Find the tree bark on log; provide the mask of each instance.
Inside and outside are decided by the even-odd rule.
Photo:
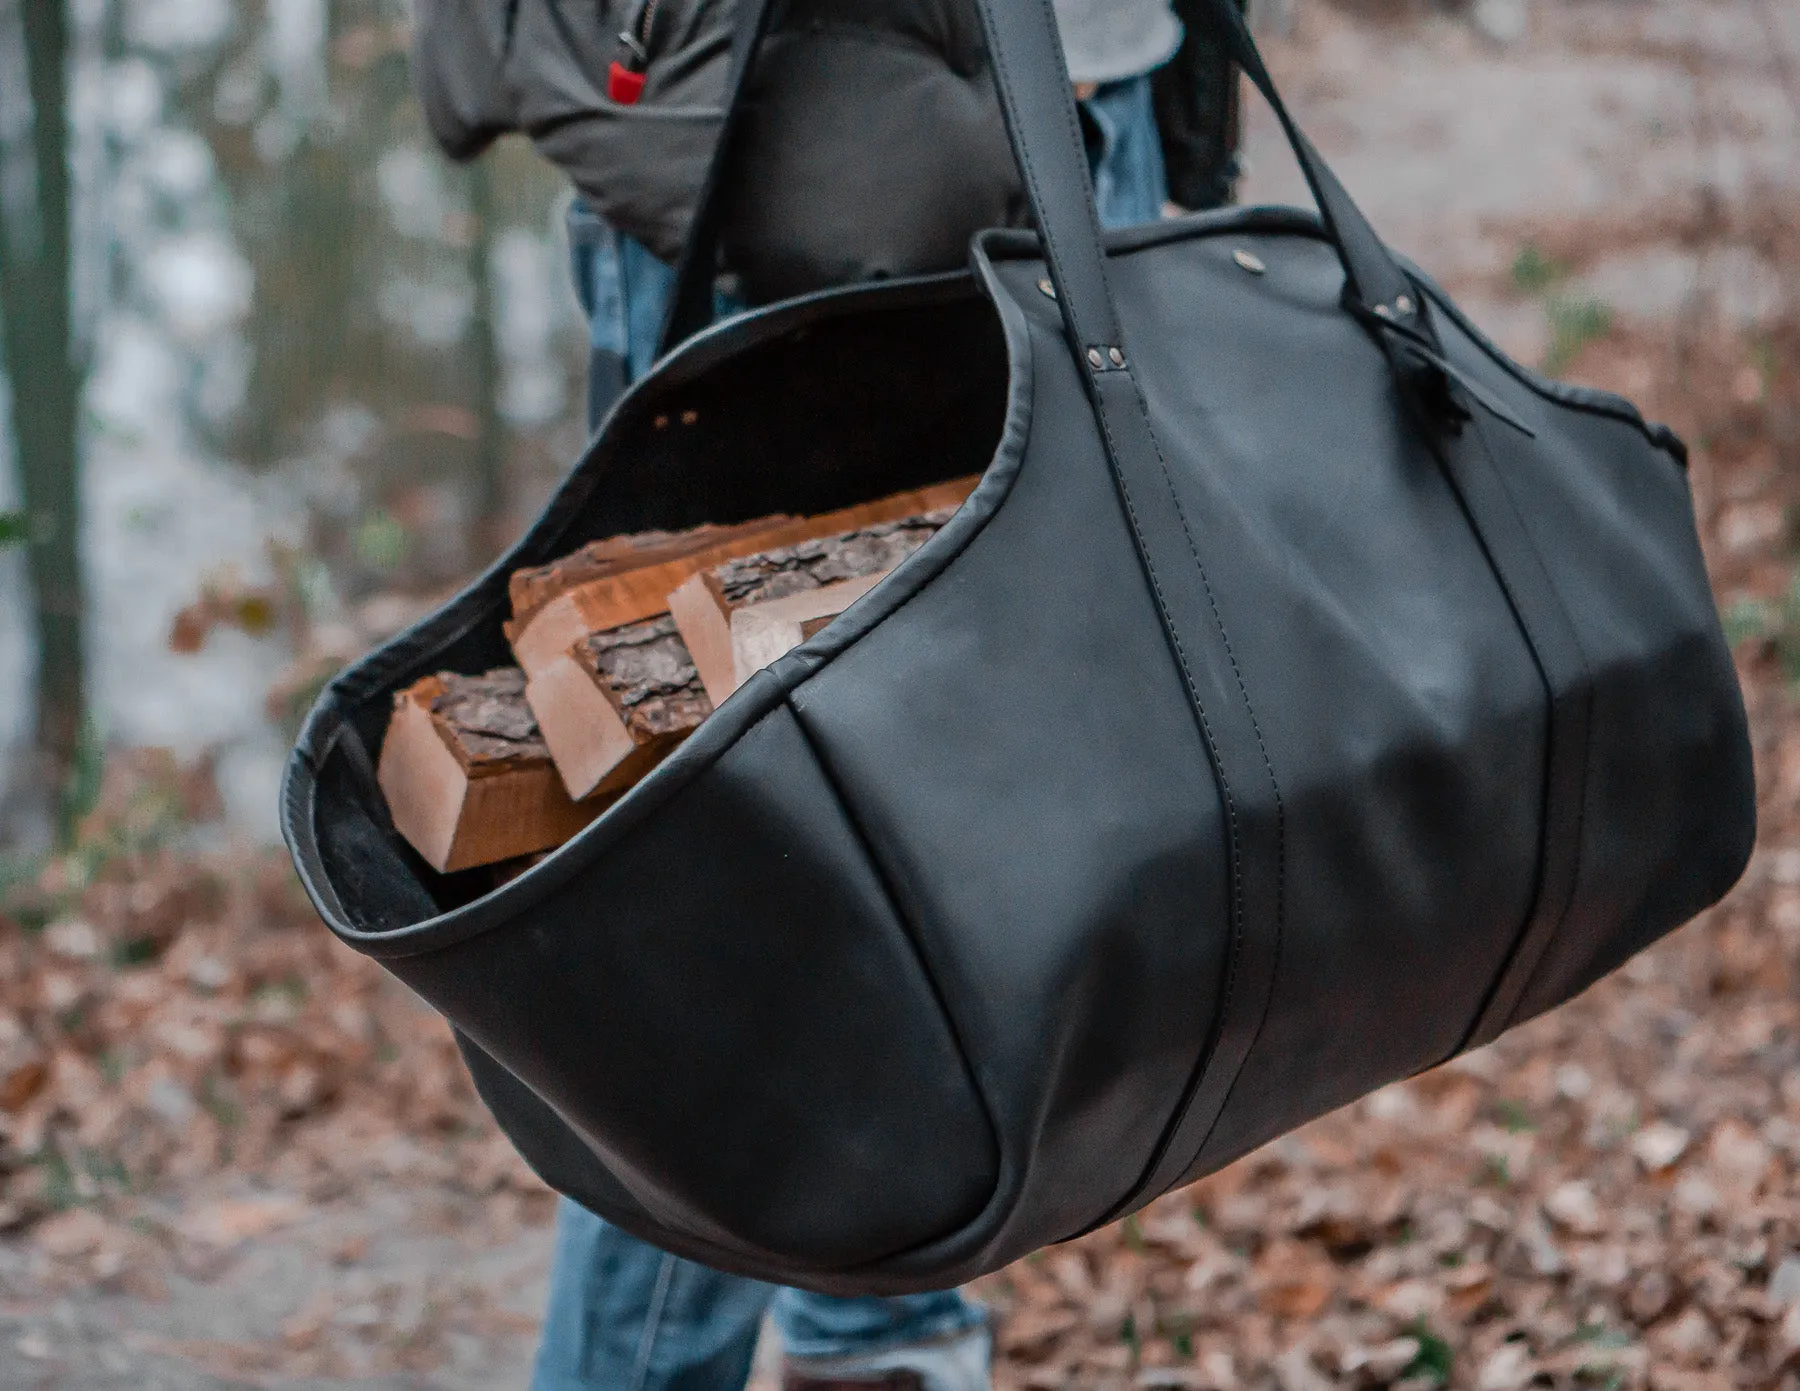
[[[942,508],[958,508],[980,480],[968,477],[797,520],[776,517],[724,528],[728,536],[717,544],[662,557],[646,547],[639,564],[631,564],[623,549],[634,545],[634,537],[620,537],[596,543],[555,564],[515,575],[514,603],[518,607],[522,594],[541,599],[547,572],[565,566],[567,575],[579,575],[580,557],[590,553],[601,558],[606,572],[559,590],[533,608],[527,604],[505,628],[518,663],[529,673],[556,659],[589,634],[645,621],[669,612],[669,596],[695,574],[734,559],[819,538],[904,519]],[[670,544],[699,533],[680,533]]]
[[[579,832],[605,806],[601,801],[578,805],[567,796],[526,698],[524,674],[513,667],[473,677],[441,672],[398,694],[376,774],[396,828],[430,866],[445,873],[496,863],[555,848]]]
[[[670,595],[670,608],[709,697],[718,705],[753,675],[820,631],[920,547],[952,517],[955,507],[946,507],[918,516],[819,539],[725,563],[695,575]]]
[[[672,619],[665,617],[589,635],[531,674],[525,691],[569,796],[578,800],[624,793],[702,724],[713,708]]]

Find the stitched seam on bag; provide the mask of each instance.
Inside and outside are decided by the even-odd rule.
[[[1093,196],[1081,199],[1096,252],[1096,262],[1101,272],[1104,290],[1104,252],[1100,245],[1102,233],[1097,206]],[[1061,103],[1065,121],[1065,127],[1075,148],[1085,152],[1086,146],[1073,99]],[[1054,29],[1058,26],[1052,0],[1040,0],[1040,9]]]
[[[1285,934],[1285,805],[1271,757],[1207,575],[1183,509],[1180,504],[1166,459],[1150,424],[1147,402],[1134,377],[1131,382],[1149,435],[1171,493],[1192,556],[1250,721],[1269,780],[1276,808],[1277,871],[1274,955],[1270,966],[1269,985],[1263,1007],[1244,1052],[1245,1062],[1261,1037],[1272,1002]],[[1235,1075],[1196,1153],[1203,1149],[1230,1099],[1237,1081]]]
[[[1030,321],[1015,297],[1006,293],[993,276],[990,287],[1012,357],[1008,406],[999,444],[983,475],[983,487],[1003,465],[1011,464],[1005,488],[984,516],[978,517],[974,530],[910,591],[848,642],[787,688],[783,698],[824,779],[838,799],[847,823],[875,865],[866,836],[811,734],[796,698],[805,684],[921,596],[956,563],[1004,506],[1022,471],[1035,427],[1034,399],[1036,358]],[[944,1010],[947,1027],[968,1072],[998,1150],[1003,1153],[1000,1132],[988,1099],[976,1079],[969,1054],[946,1006]],[[842,1273],[886,1265],[947,1243],[956,1243],[959,1232],[931,1239]],[[894,908],[895,916],[911,939],[911,931],[885,876],[876,868],[876,875]],[[1001,1192],[1002,1175],[997,1172],[995,1187],[982,1214],[964,1230],[977,1230]],[[1019,318],[1012,324],[997,301],[1002,293]],[[937,984],[921,961],[921,971],[936,996]],[[1016,427],[1016,443],[1008,447]],[[986,264],[991,278],[992,262]]]
[[[1523,920],[1482,994],[1468,1024],[1449,1053],[1419,1070],[1426,1071],[1470,1050],[1537,921],[1543,899],[1550,812],[1551,783],[1547,766],[1544,783],[1544,821],[1536,863],[1537,880]],[[1428,442],[1427,447],[1449,485],[1526,644],[1544,689],[1545,703],[1552,721],[1556,693],[1538,641],[1513,585],[1496,556],[1495,549],[1479,522],[1467,491],[1458,480],[1447,451]],[[1492,476],[1545,577],[1545,583],[1559,607],[1561,596],[1549,579],[1549,570],[1525,526],[1515,500],[1489,447],[1479,419],[1471,415],[1470,423]],[[1577,811],[1576,832],[1580,835],[1585,821],[1587,778],[1591,770],[1592,730],[1584,753],[1583,788]],[[1589,665],[1572,618],[1564,610],[1564,618],[1586,669]],[[1560,928],[1574,902],[1575,886],[1572,880],[1568,900],[1556,923]],[[1496,1037],[1509,1026],[1503,1024]]]
[[[1521,984],[1518,994],[1495,1035],[1509,1031],[1518,1019],[1525,1000],[1550,954],[1550,948],[1574,909],[1579,895],[1582,864],[1581,850],[1584,843],[1589,793],[1593,775],[1593,763],[1598,740],[1592,735],[1594,693],[1590,690],[1586,698],[1589,708],[1587,737],[1580,792],[1573,832],[1576,848],[1567,901],[1554,927],[1546,932],[1544,942]],[[1517,950],[1524,949],[1521,941]]]
[[[995,1164],[994,1185],[975,1217],[960,1230],[966,1230],[986,1215],[999,1192],[1004,1165],[1005,1149],[990,1100],[977,1077],[966,1041],[940,984],[895,891],[889,875],[873,848],[873,841],[862,824],[800,710],[793,704],[791,691],[782,702],[806,746],[819,775],[832,794],[847,828],[858,844],[938,1009],[992,1142]],[[911,1251],[936,1244],[957,1233],[938,1233],[914,1245],[859,1264],[855,1269],[890,1261]]]
[[[1034,201],[1039,207],[1047,207],[1037,175],[1037,171],[1024,138],[1021,119],[1019,137],[1015,143],[1018,160]],[[1065,265],[1048,218],[1041,218],[1038,230],[1045,244],[1053,275]],[[1085,148],[1072,102],[1065,102],[1063,106],[1068,135],[1077,149]],[[1009,70],[1001,44],[991,44],[993,62],[1001,82],[1007,88],[1017,90],[1008,75]],[[1097,211],[1091,197],[1085,200],[1087,216],[1094,243],[1097,249],[1101,238]],[[1049,0],[1039,0],[1045,18],[1054,28],[1056,21]],[[1069,321],[1079,335],[1079,327],[1074,325],[1075,312],[1072,294],[1069,299]]]
[[[1469,491],[1459,479],[1447,449],[1420,424],[1424,446],[1447,485],[1509,612],[1527,647],[1531,662],[1539,677],[1547,713],[1554,704],[1554,690],[1537,641],[1513,585],[1496,556],[1494,546],[1478,520]],[[1543,900],[1546,856],[1544,848],[1549,817],[1550,783],[1546,766],[1541,802],[1544,822],[1534,860],[1535,878],[1524,913],[1501,960],[1488,979],[1465,1026],[1448,1052],[1427,1062],[1412,1075],[1419,1075],[1469,1051],[1538,915]],[[1471,418],[1470,423],[1479,436],[1479,422]],[[1491,454],[1487,455],[1490,471],[1496,467]]]
[[[1211,585],[1173,481],[1173,477],[1150,422],[1148,404],[1134,376],[1130,380],[1139,410],[1173,503],[1248,716],[1267,772],[1276,807],[1277,873],[1274,959],[1270,966],[1269,989],[1239,1065],[1239,1072],[1262,1034],[1272,998],[1275,975],[1278,970],[1285,923],[1285,807],[1275,770]],[[1237,966],[1247,928],[1240,888],[1238,914],[1238,933],[1221,1007],[1219,1038],[1222,1042],[1238,975]],[[1202,1060],[1169,1131],[1166,1143],[1171,1146],[1216,1054],[1216,1044],[1210,1055]],[[1235,1074],[1195,1154],[1202,1150],[1223,1113],[1236,1082]],[[1147,1182],[1168,1153],[1166,1144],[1144,1177]],[[1113,438],[1107,426],[1109,445]]]
[[[1495,554],[1494,546],[1478,520],[1469,489],[1460,481],[1447,449],[1431,433],[1428,427],[1414,419],[1427,452],[1444,479],[1513,620],[1526,645],[1533,666],[1540,679],[1547,713],[1554,704],[1554,690],[1538,644],[1512,583]],[[1525,911],[1497,968],[1490,975],[1465,1026],[1448,1052],[1427,1062],[1412,1075],[1429,1071],[1468,1051],[1537,917],[1544,895],[1546,830],[1549,819],[1549,779],[1546,765],[1541,802],[1543,820],[1533,866],[1535,879]],[[1479,422],[1471,417],[1470,424],[1479,436]],[[1490,470],[1495,465],[1488,455]]]
[[[1223,1038],[1237,981],[1237,968],[1245,936],[1241,842],[1239,838],[1235,801],[1182,644],[1148,551],[1123,472],[1116,464],[1118,453],[1106,411],[1096,398],[1096,416],[1115,464],[1113,471],[1138,540],[1139,553],[1154,590],[1204,732],[1226,802],[1233,853],[1233,952],[1221,1001],[1218,1040]],[[1285,871],[1281,860],[1285,853],[1284,817],[1279,786],[1235,658],[1223,628],[1205,571],[1199,559],[1190,529],[1159,444],[1149,426],[1147,405],[1139,392],[1139,406],[1200,576],[1253,726],[1276,797],[1278,848],[1277,926],[1279,944]],[[1143,1174],[1114,1211],[1120,1210],[1136,1199],[1162,1162],[1201,1084],[1217,1042],[1197,1063],[1183,1096]],[[1016,141],[1021,169],[1038,204],[1044,206],[1035,168],[1023,139]],[[1053,274],[1063,262],[1047,219],[1040,219],[1039,231],[1045,242]],[[1071,104],[1064,103],[1070,138],[1080,147],[1080,135]],[[1092,198],[1084,200],[1096,245],[1101,234]],[[1002,80],[1010,85],[1006,62],[999,44],[995,44],[994,61]],[[1068,320],[1080,337],[1071,295]],[[1048,0],[1039,0],[1046,19],[1055,20]],[[1264,1021],[1259,1019],[1251,1040],[1252,1048]]]
[[[1230,842],[1232,945],[1220,1002],[1217,1036],[1222,1039],[1229,1018],[1244,938],[1243,854],[1236,803],[1222,757],[1180,637],[1144,536],[1123,470],[1116,467],[1112,470],[1138,542],[1137,548],[1154,593],[1205,739],[1225,803]],[[1168,1154],[1217,1046],[1203,1048],[1142,1172],[1125,1193],[1088,1231],[1114,1219],[1138,1199]],[[1112,459],[1118,459],[1117,443],[1103,405],[1094,411]],[[1168,479],[1173,498],[1173,481]],[[1178,516],[1182,511],[1176,498]]]
[[[1586,697],[1590,707],[1580,786],[1573,829],[1575,859],[1566,900],[1552,923],[1543,930],[1543,942],[1495,1036],[1508,1030],[1555,937],[1574,908],[1578,892],[1587,805],[1596,742],[1592,728],[1592,691]],[[1478,417],[1469,423],[1495,484],[1515,518],[1519,533],[1543,574],[1545,586],[1561,614],[1585,675],[1591,683],[1592,662],[1580,640],[1580,633],[1552,579],[1551,572],[1527,526],[1504,473],[1490,446]],[[1455,1052],[1459,1053],[1469,1047],[1516,962],[1527,947],[1536,913],[1536,904],[1514,942]],[[1545,681],[1547,702],[1554,711],[1555,692],[1521,607],[1508,596]],[[1490,565],[1505,592],[1511,588],[1484,537],[1483,545],[1490,557]],[[1546,776],[1546,808],[1552,791]],[[1546,809],[1544,835],[1549,836],[1549,816]],[[1472,525],[1480,534],[1471,509],[1467,511]]]

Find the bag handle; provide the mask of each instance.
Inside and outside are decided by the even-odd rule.
[[[724,201],[720,193],[733,142],[741,127],[748,75],[771,20],[772,0],[735,0],[733,35],[729,53],[723,121],[696,207],[660,332],[656,357],[661,358],[713,321],[714,314],[714,286]]]
[[[997,90],[1071,340],[1092,366],[1096,348],[1108,369],[1121,338],[1106,279],[1087,160],[1051,0],[977,0]],[[1414,288],[1328,165],[1291,117],[1234,0],[1205,0],[1206,12],[1233,58],[1274,110],[1317,205],[1320,218],[1345,270],[1347,299],[1352,312],[1390,322],[1421,324]],[[733,142],[740,131],[750,69],[769,27],[773,0],[738,0],[726,89],[725,116],[681,260],[659,344],[659,358],[713,320],[713,285],[722,212],[721,189]]]

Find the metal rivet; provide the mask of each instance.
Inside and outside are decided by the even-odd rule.
[[[1411,315],[1414,311],[1414,303],[1409,296],[1402,294],[1396,298],[1394,305],[1396,311],[1403,316]]]
[[[1115,367],[1122,368],[1125,364],[1125,358],[1123,352],[1117,347],[1113,347],[1108,350],[1108,355],[1112,363]]]
[[[659,415],[654,418],[653,425],[655,429],[660,430],[666,429],[670,423],[668,415]]]
[[[682,425],[691,426],[697,423],[698,417],[698,411],[691,409],[682,412],[680,418]]]
[[[1043,295],[1052,300],[1058,299],[1056,289],[1052,281],[1046,278],[1037,281],[1037,288]]]
[[[1105,360],[1099,348],[1090,348],[1087,352],[1087,358],[1093,368],[1102,369],[1105,364]]]
[[[1232,252],[1233,259],[1241,268],[1253,274],[1260,275],[1266,273],[1267,267],[1262,260],[1250,251],[1239,248]]]
[[[1376,316],[1386,320],[1391,320],[1394,316],[1393,311],[1385,304],[1378,303],[1373,308],[1373,312]]]

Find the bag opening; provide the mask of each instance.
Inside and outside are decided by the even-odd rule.
[[[813,515],[985,471],[1000,443],[1010,380],[1006,346],[996,312],[966,275],[818,296],[725,325],[676,356],[624,399],[533,529],[478,582],[419,626],[371,655],[333,683],[338,719],[317,745],[311,792],[315,863],[346,925],[362,932],[388,933],[466,906],[495,890],[487,870],[442,874],[431,868],[395,831],[374,776],[395,693],[437,670],[473,674],[513,662],[501,626],[510,615],[506,578],[517,568],[543,564],[596,539],[634,532],[740,522],[775,513]]]

